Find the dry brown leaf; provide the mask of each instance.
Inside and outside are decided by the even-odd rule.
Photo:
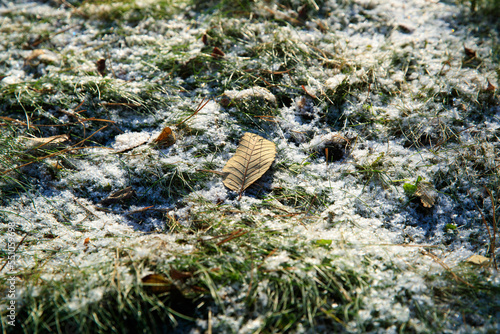
[[[31,66],[35,65],[35,60],[45,53],[45,50],[41,49],[36,49],[32,51],[25,59],[24,65],[27,66]]]
[[[170,277],[172,277],[174,279],[181,280],[185,280],[194,276],[193,272],[183,272],[172,268],[170,271]]]
[[[398,28],[404,33],[410,34],[415,31],[415,27],[410,24],[403,23],[399,23],[401,24],[398,24]]]
[[[151,274],[142,278],[142,282],[146,289],[150,292],[156,294],[160,294],[171,291],[172,286],[172,282],[165,277],[164,275],[160,274]]]
[[[204,45],[208,45],[208,38],[206,32],[204,35],[203,33],[202,40],[202,41]]]
[[[299,20],[303,22],[305,22],[308,18],[308,14],[309,6],[307,3],[298,8],[297,12]]]
[[[466,57],[471,58],[475,58],[476,56],[477,55],[475,50],[471,48],[466,47],[464,43],[464,52],[466,56]]]
[[[437,194],[435,188],[430,183],[426,182],[419,182],[417,186],[417,190],[415,192],[415,196],[417,196],[420,198],[422,205],[426,208],[430,208],[434,205]]]
[[[225,53],[217,47],[214,47],[214,48],[211,55],[212,57],[217,59],[222,58],[225,56]]]
[[[116,191],[112,193],[106,198],[100,202],[100,204],[105,205],[112,204],[127,200],[131,198],[135,195],[135,193],[134,189],[130,186],[123,189]]]
[[[275,144],[255,134],[246,132],[243,136],[237,149],[234,155],[227,163],[223,169],[224,177],[223,183],[227,187],[232,190],[239,192],[241,198],[242,192],[263,175],[270,167],[275,159],[276,151]]]
[[[476,265],[482,265],[490,262],[490,259],[480,255],[475,254],[477,255],[473,255],[466,259],[465,262],[470,263]]]
[[[52,161],[48,163],[50,164],[49,165],[53,168],[57,170],[62,170],[64,167],[58,162],[60,161]]]
[[[33,138],[27,137],[20,137],[24,140],[25,148],[29,150],[34,149],[51,149],[59,147],[63,143],[69,140],[69,136],[65,134],[59,135],[49,137],[41,138],[31,137]]]
[[[488,85],[486,89],[484,90],[489,92],[493,92],[497,89],[496,88],[488,79]]]
[[[106,59],[102,58],[96,62],[96,67],[99,74],[104,77],[106,73]]]
[[[272,15],[273,15],[276,20],[285,20],[292,24],[293,25],[302,25],[303,23],[299,20],[284,13],[280,11],[271,9],[272,8],[264,7],[264,11],[265,10]]]
[[[176,139],[175,134],[172,132],[171,128],[167,126],[167,127],[164,128],[160,134],[154,141],[160,148],[165,148],[171,146],[175,143]]]
[[[35,67],[39,65],[40,63],[47,64],[54,63],[58,61],[59,59],[58,55],[48,50],[40,49],[35,49],[26,57],[24,62],[24,66]]]

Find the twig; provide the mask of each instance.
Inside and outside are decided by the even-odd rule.
[[[202,172],[213,173],[219,175],[224,176],[228,173],[227,172],[223,172],[212,170],[196,169],[197,172]]]
[[[495,249],[495,244],[492,245],[492,240],[495,240],[495,236],[491,234],[491,231],[485,216],[475,201],[474,200],[474,205],[476,205],[477,210],[481,216],[481,218],[483,221],[484,226],[486,226],[486,231],[488,231],[488,235],[490,238],[490,245],[491,249],[490,250],[494,261],[495,257],[494,253]],[[492,198],[491,203],[492,207],[493,205],[493,215],[495,215],[495,205]],[[488,192],[491,197],[491,193],[489,193],[489,190],[485,187]],[[494,263],[496,269],[496,260]],[[496,226],[496,221],[495,224]]]
[[[248,233],[248,231],[244,231],[243,229],[238,229],[240,230],[234,231],[232,232],[230,236],[217,243],[216,245],[219,246],[234,239],[242,236]]]
[[[491,192],[488,188],[484,187],[490,198],[492,205],[492,209],[493,231],[493,235],[490,234],[490,248],[491,256],[493,259],[493,263],[495,267],[496,270],[498,270],[495,253],[496,249],[496,236],[498,231],[497,230],[496,215],[496,211],[494,199]],[[482,214],[483,220],[483,221],[486,225],[486,222],[483,215]]]
[[[275,254],[278,249],[279,248],[276,248],[274,249],[266,255],[262,261],[262,262],[257,268],[258,271],[264,264],[265,260]]]
[[[434,145],[432,149],[435,150],[437,149],[447,142],[451,137],[448,137],[443,139]],[[475,127],[476,126],[471,126],[467,128],[460,131],[455,134],[452,134],[456,137],[461,133]]]
[[[75,198],[72,199],[76,202],[74,203],[76,203],[83,209],[88,213],[86,214],[93,216],[95,218],[99,218],[99,216],[98,216],[84,205],[81,203]]]
[[[304,85],[301,85],[301,87],[307,95],[308,95],[312,98],[314,99],[318,99],[317,96],[316,96],[313,94],[307,91],[307,90]]]
[[[275,87],[278,86],[270,83],[261,76],[259,75],[256,76],[263,81],[266,85],[266,86],[271,87]]]
[[[460,282],[470,287],[474,287],[474,286],[455,274],[448,265],[447,265],[440,259],[435,255],[421,248],[420,252],[424,255],[426,255],[430,257],[436,262],[441,265],[444,269],[450,273],[455,281]]]
[[[198,106],[195,112],[190,116],[179,123],[176,125],[179,126],[184,123],[188,120],[194,116],[207,105],[210,101],[210,99],[209,99],[205,101],[205,99],[204,97]]]
[[[264,121],[265,121],[273,123],[278,123],[278,121],[274,120],[275,116],[269,116],[261,115],[257,115],[259,116],[254,116],[255,118],[259,118],[263,120]]]
[[[212,334],[212,311],[210,308],[208,315],[208,325],[207,334]]]
[[[51,157],[56,156],[76,148],[79,145],[90,139],[92,137],[99,132],[108,127],[108,125],[102,127],[93,133],[93,134],[77,143],[65,149],[48,155],[43,157],[38,158],[32,161],[16,167],[7,170],[2,172],[1,173],[0,175],[4,175],[10,172],[24,167],[36,162],[38,162]]]
[[[432,245],[414,244],[389,244],[385,243],[387,244],[358,244],[358,245],[366,247],[369,246],[386,246],[405,247],[409,247],[428,248],[437,248],[441,247],[437,245]]]
[[[252,261],[251,265],[250,276],[250,280],[248,286],[247,294],[246,295],[246,299],[248,299],[249,298],[252,287],[253,279],[254,264]]]
[[[305,213],[309,213],[310,210],[312,206],[317,198],[317,197],[315,194],[311,201],[308,207],[305,212]]]
[[[138,147],[147,143],[148,141],[149,140],[144,140],[146,141],[140,142],[140,143],[124,149],[117,151],[115,152],[118,153],[126,153]]]
[[[294,68],[286,70],[280,71],[275,71],[256,69],[246,69],[242,71],[248,73],[252,72],[259,71],[259,72],[273,75],[277,75],[286,74],[290,72]]]
[[[153,204],[152,206],[150,206],[135,210],[127,212],[126,215],[130,215],[144,212],[145,211],[151,210],[155,210],[155,208]]]
[[[73,28],[80,26],[80,24],[76,24],[71,26],[54,33],[53,34],[46,37],[47,38],[42,38],[36,41],[31,44],[31,47],[36,47],[40,44],[51,39],[51,38],[67,31]]]
[[[264,11],[265,10],[271,14],[277,19],[282,19],[287,21],[292,24],[299,25],[303,24],[302,22],[290,16],[289,16],[282,12],[273,10],[267,7],[264,7]]]
[[[0,119],[3,120],[13,122],[23,126],[27,126],[27,123],[24,122],[19,120],[8,117],[0,116]],[[1,126],[8,124],[6,123],[1,123],[0,125],[3,125]]]
[[[142,104],[132,103],[126,103],[108,102],[103,102],[98,104],[105,106],[121,106],[136,107],[140,107],[141,105]]]
[[[83,11],[76,7],[70,3],[69,3],[65,0],[59,0],[60,2],[70,8],[75,12],[82,16],[86,17],[86,16],[83,12]],[[81,3],[83,4],[86,0],[85,0]]]
[[[332,313],[327,311],[327,310],[322,307],[320,307],[319,310],[323,312],[326,315],[331,318],[335,321],[342,325],[342,326],[347,327],[346,323],[344,322]]]
[[[24,241],[25,239],[28,235],[28,233],[26,233],[16,247],[17,248],[15,248],[13,253],[15,254],[20,246]],[[9,261],[8,259],[7,259],[3,266],[0,268],[0,272],[2,271]]]

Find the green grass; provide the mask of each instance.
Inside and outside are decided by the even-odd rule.
[[[185,2],[181,1],[166,0],[162,0],[140,5],[133,0],[112,1],[110,0],[91,0],[89,1],[80,1],[75,4],[75,13],[87,19],[98,19],[110,24],[136,24],[148,18],[161,19],[169,18],[173,15],[184,9]]]
[[[470,8],[472,12],[476,11],[484,15],[494,17],[499,15],[500,13],[500,1],[496,0],[469,0],[465,1],[464,0],[460,1],[464,4],[467,4]]]
[[[464,322],[473,327],[477,327],[489,319],[500,311],[498,306],[499,298],[499,288],[486,279],[490,274],[488,270],[468,264],[464,264],[454,273],[472,285],[467,285],[456,281],[453,276],[448,275],[449,282],[446,285],[436,284],[433,290],[433,298],[436,302],[438,309],[446,314],[444,320],[453,323],[457,321],[456,316],[465,318]],[[491,329],[488,333],[495,333]],[[431,276],[429,280],[435,280]]]
[[[29,191],[33,186],[29,183],[29,178],[22,174],[18,169],[11,172],[6,172],[11,170],[17,166],[18,162],[22,161],[20,156],[22,152],[22,149],[16,140],[16,137],[19,136],[15,128],[11,127],[12,125],[7,121],[2,132],[0,132],[0,187],[0,197],[3,204],[10,198],[15,195]]]
[[[50,332],[63,333],[70,331],[75,331],[83,333],[103,333],[113,331],[126,332],[139,332],[146,333],[153,329],[159,332],[162,328],[170,328],[175,322],[173,312],[169,311],[169,301],[164,298],[148,295],[136,281],[132,286],[124,289],[118,285],[122,278],[118,275],[112,275],[113,263],[104,263],[99,265],[101,274],[99,287],[105,295],[99,302],[89,302],[81,308],[74,310],[68,308],[68,300],[74,300],[77,304],[88,298],[87,292],[82,289],[81,282],[89,280],[88,272],[95,273],[95,268],[68,268],[67,273],[71,278],[61,281],[48,281],[39,277],[40,273],[35,271],[28,273],[30,279],[45,287],[39,289],[34,286],[28,287],[27,296],[18,315],[20,319],[24,319],[18,330],[25,332],[33,332],[46,333]],[[4,322],[3,327],[7,329],[8,327]],[[80,273],[75,277],[74,272]]]
[[[200,225],[193,236],[191,228],[176,236],[180,242],[196,245],[196,251],[190,254],[178,254],[172,263],[159,258],[154,261],[130,261],[131,251],[125,248],[117,248],[115,262],[101,262],[89,268],[76,268],[72,266],[59,269],[55,274],[66,279],[50,281],[45,273],[51,271],[40,258],[33,269],[21,274],[25,281],[37,282],[36,287],[28,285],[27,297],[18,316],[23,319],[24,331],[42,333],[52,331],[64,333],[70,328],[86,333],[103,333],[115,330],[122,332],[155,332],[178,326],[192,326],[195,318],[207,319],[208,307],[224,309],[230,306],[227,302],[228,295],[222,299],[219,291],[225,287],[238,285],[248,291],[244,297],[237,289],[229,293],[237,294],[238,307],[254,310],[266,316],[263,326],[267,332],[282,332],[295,327],[300,323],[307,326],[330,323],[340,329],[355,316],[360,290],[367,286],[369,278],[353,271],[346,271],[336,267],[330,259],[324,258],[320,264],[302,265],[312,246],[300,241],[282,244],[281,233],[263,228],[245,229],[247,233],[231,240],[227,240],[238,226],[229,227],[227,219],[224,224],[213,226]],[[151,295],[140,282],[139,272],[143,267],[168,276],[179,289],[160,296]],[[269,270],[265,268],[264,260],[278,252],[286,252],[299,268],[285,265]],[[97,302],[90,302],[76,309],[68,309],[68,302],[82,303],[97,289],[105,295]],[[172,270],[189,273],[190,278],[181,280],[170,277]],[[47,253],[65,258],[71,262],[72,253],[62,254],[55,249]],[[217,211],[211,211],[212,216],[207,223],[213,222],[217,216]],[[132,279],[131,285],[122,283],[128,276]],[[262,304],[262,293],[267,295],[268,301]],[[116,322],[117,318],[127,319],[124,322]],[[211,237],[201,242],[201,236]]]

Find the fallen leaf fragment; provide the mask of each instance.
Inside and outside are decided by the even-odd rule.
[[[280,11],[271,9],[271,8],[266,7],[262,8],[270,14],[273,15],[276,20],[284,20],[294,25],[302,25],[303,23],[299,20],[284,13]]]
[[[170,276],[174,279],[181,280],[185,280],[188,278],[190,278],[194,276],[193,272],[183,272],[172,268],[170,271]]]
[[[100,204],[105,205],[113,204],[116,203],[132,198],[135,194],[135,192],[131,186],[130,186],[123,189],[116,191],[112,193],[106,198],[101,201]]]
[[[493,92],[497,89],[496,88],[488,79],[488,85],[486,89],[484,90],[488,92]]]
[[[464,52],[466,56],[466,57],[471,58],[475,58],[476,56],[477,55],[475,50],[467,47],[464,44]]]
[[[214,48],[211,55],[212,57],[217,59],[220,58],[224,57],[225,55],[225,53],[217,47],[214,47]]]
[[[101,76],[105,76],[106,72],[106,59],[102,58],[96,62],[97,71]]]
[[[24,66],[28,66],[33,67],[38,66],[40,63],[49,64],[58,62],[59,58],[56,54],[48,50],[40,49],[35,49],[26,57],[24,62]]]
[[[482,265],[490,262],[490,259],[480,255],[475,254],[466,259],[465,262],[476,265]]]
[[[167,292],[169,292],[172,288],[172,282],[165,277],[164,275],[160,274],[150,274],[142,278],[142,282],[144,286],[147,291],[156,294],[161,294]]]
[[[423,181],[418,183],[417,188],[417,189],[414,194],[415,196],[419,197],[422,204],[425,208],[430,208],[435,204],[435,200],[437,196],[437,193],[434,187],[429,182],[425,182]]]
[[[49,164],[51,167],[57,170],[62,170],[64,167],[58,162],[60,161],[50,161]]]
[[[19,137],[24,141],[25,149],[29,150],[40,149],[52,149],[56,148],[61,147],[61,144],[69,140],[69,136],[65,134],[59,135],[48,137],[43,138],[31,137]]]
[[[404,23],[400,23],[399,22],[398,27],[403,33],[410,34],[414,32],[415,31],[415,27],[410,24]]]
[[[227,162],[222,171],[224,174],[224,178],[223,182],[226,187],[239,193],[241,198],[242,192],[246,189],[264,174],[270,167],[275,159],[276,151],[275,144],[270,141],[265,139],[258,135],[246,132],[243,136],[237,149],[233,157]]]
[[[206,33],[202,35],[202,38],[201,38],[204,45],[208,45],[208,38]]]
[[[157,144],[159,148],[164,148],[172,146],[176,141],[176,139],[175,135],[171,129],[171,128],[167,126],[167,127],[164,128],[160,134],[153,142]]]
[[[308,18],[308,14],[309,6],[307,3],[298,8],[297,12],[299,20],[303,22],[305,22]]]
[[[27,66],[32,66],[36,65],[36,59],[45,53],[45,50],[41,49],[36,49],[32,51],[25,59],[24,65]]]

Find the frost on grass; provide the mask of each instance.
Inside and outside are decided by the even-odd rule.
[[[318,326],[326,331],[395,331],[406,329],[421,333],[443,329],[467,331],[471,327],[461,307],[439,313],[447,305],[437,292],[462,284],[445,277],[449,272],[419,249],[430,251],[452,270],[462,270],[471,281],[477,272],[493,286],[498,286],[498,273],[487,269],[464,269],[462,262],[472,254],[488,255],[490,239],[483,220],[492,223],[494,206],[484,188],[497,195],[498,183],[498,49],[493,42],[499,32],[472,20],[453,4],[427,1],[352,1],[313,2],[299,11],[300,3],[257,2],[228,19],[221,12],[200,11],[200,4],[137,1],[53,5],[37,2],[9,3],[1,8],[0,71],[0,111],[2,130],[3,171],[27,162],[32,163],[1,178],[1,219],[16,226],[15,242],[19,244],[26,233],[15,268],[21,273],[40,267],[40,277],[49,288],[65,281],[65,277],[83,272],[78,284],[64,296],[62,307],[76,313],[106,299],[116,286],[106,283],[117,279],[126,291],[137,284],[137,273],[168,272],[173,265],[200,274],[208,305],[213,312],[210,326],[217,331],[252,332],[271,326],[278,331],[288,326],[297,333]],[[245,132],[257,133],[277,145],[277,158],[270,170],[238,199],[235,193],[225,187],[219,175],[201,171],[221,171]],[[297,300],[329,300],[321,305],[305,305],[277,298],[314,288],[327,268],[339,281],[352,283],[346,298],[343,303],[303,293]],[[70,146],[90,137],[74,149],[53,155],[59,148],[45,148],[46,160],[16,150],[5,134],[42,138],[57,135],[70,135]],[[415,184],[420,178],[438,190],[434,207],[426,208],[404,191],[403,184]],[[474,304],[481,321],[474,322],[480,331],[498,327],[497,317],[488,317],[488,304]],[[150,144],[166,125],[172,128],[178,141],[164,149]],[[100,202],[112,192],[131,186],[136,194],[130,200],[104,205]],[[42,297],[44,289],[28,279],[19,294],[20,302],[33,292]],[[206,309],[201,308],[192,330],[208,330]],[[302,314],[300,319],[290,319],[284,309],[299,312],[309,306],[327,313]],[[107,67],[104,78],[96,71],[96,61],[105,58]],[[187,122],[202,99],[212,100]],[[326,149],[341,151],[337,160],[329,159]],[[437,326],[426,318],[425,312],[438,314]],[[211,56],[215,46],[224,52],[224,57]],[[7,229],[2,227],[2,245],[7,245]],[[258,307],[252,308],[249,298],[255,298]]]

